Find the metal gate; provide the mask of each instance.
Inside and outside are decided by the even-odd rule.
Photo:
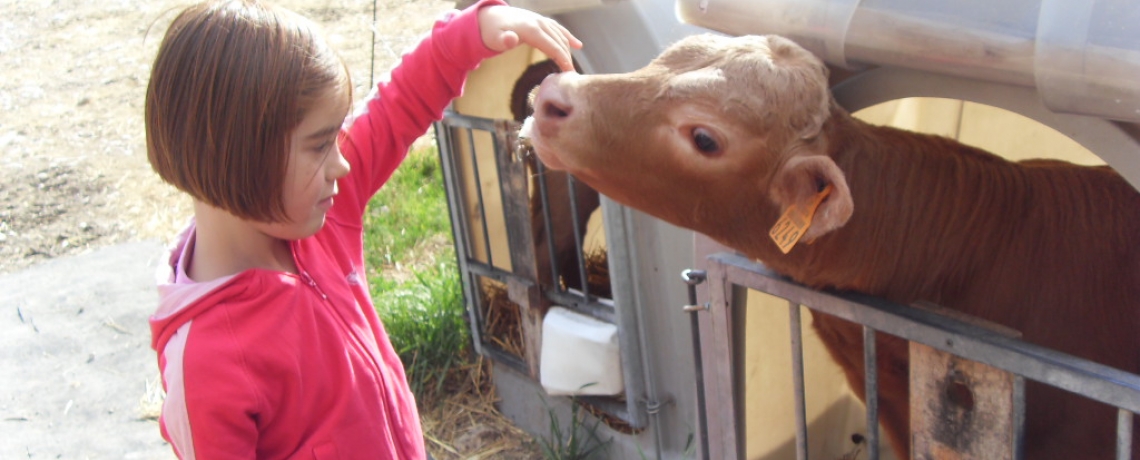
[[[548,186],[541,162],[535,161],[529,165],[517,146],[518,123],[511,120],[481,118],[449,111],[435,127],[449,203],[453,233],[466,306],[476,351],[535,380],[539,377],[539,347],[541,343],[543,315],[551,305],[558,305],[618,326],[625,393],[614,397],[580,396],[579,400],[602,412],[601,417],[614,428],[637,431],[647,426],[647,407],[653,409],[656,403],[644,399],[645,379],[642,372],[639,336],[635,312],[616,303],[614,299],[631,297],[629,283],[622,281],[623,270],[617,270],[604,293],[592,288],[587,281],[586,258],[582,255],[583,237],[575,220],[574,240],[582,286],[576,289],[558,284],[560,259],[548,241],[550,270],[554,280],[540,279],[536,247],[541,246],[532,227],[532,199],[541,199],[542,218],[547,229],[551,228],[550,210],[552,206],[578,207],[572,193],[568,203],[552,203],[547,194]],[[523,345],[522,350],[506,350],[503,339],[489,329],[501,314],[518,315],[519,330],[512,332]],[[503,222],[508,246],[506,261],[495,257],[491,239],[498,237],[488,222]],[[497,300],[488,295],[488,283],[500,287],[505,298]],[[609,259],[624,259],[624,247],[609,248]],[[494,167],[480,169],[480,160],[492,159]],[[487,203],[501,204],[501,215],[497,215]],[[567,186],[572,192],[577,185],[571,177]]]
[[[707,283],[707,300],[686,307],[701,325],[696,347],[705,358],[698,379],[702,419],[700,435],[706,448],[704,458],[729,460],[743,458],[742,445],[739,370],[739,356],[734,356],[739,333],[737,327],[744,289],[752,289],[788,300],[792,341],[793,389],[796,396],[796,450],[798,459],[808,459],[800,317],[800,305],[862,325],[867,395],[877,395],[878,389],[874,334],[885,333],[1014,374],[1014,427],[1013,458],[1020,458],[1023,392],[1023,379],[1030,379],[1117,407],[1117,459],[1129,459],[1131,454],[1133,413],[1140,412],[1140,376],[1128,373],[1009,337],[958,319],[864,295],[816,291],[791,281],[740,255],[719,252],[708,257],[706,271],[687,271],[683,276],[690,284],[690,300],[696,300],[695,284]],[[876,397],[869,397],[867,415],[869,459],[878,459],[877,406]]]

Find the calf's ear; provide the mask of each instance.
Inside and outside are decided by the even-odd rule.
[[[781,213],[787,212],[788,208],[794,206],[800,209],[809,209],[819,198],[829,186],[830,191],[819,204],[801,241],[810,242],[819,237],[844,225],[851,217],[854,207],[850,191],[842,171],[831,158],[823,155],[810,155],[806,156],[796,156],[787,161],[774,177],[769,190],[771,198],[781,209]]]

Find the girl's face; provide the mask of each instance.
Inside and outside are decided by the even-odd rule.
[[[326,214],[332,206],[337,190],[336,180],[348,174],[350,167],[340,151],[337,139],[350,105],[347,101],[347,94],[339,88],[331,90],[310,109],[291,136],[290,149],[283,187],[283,202],[286,212],[286,221],[273,223],[258,223],[264,233],[283,240],[294,240],[312,236],[323,226]]]

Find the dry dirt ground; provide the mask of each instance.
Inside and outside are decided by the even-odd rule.
[[[150,63],[173,12],[190,2],[178,0],[3,0],[0,4],[0,336],[0,441],[0,458],[170,458],[153,419],[146,417],[156,400],[156,375],[145,317],[153,308],[151,269],[157,264],[155,253],[189,216],[189,202],[157,179],[146,162],[142,109]],[[375,22],[371,0],[282,0],[277,2],[318,21],[351,67],[356,95],[367,94],[373,67],[376,79],[398,62],[399,55],[429,30],[433,19],[456,3],[442,0],[377,0]],[[468,445],[520,434],[484,427],[466,431]],[[111,297],[137,306],[127,316],[99,310]],[[91,283],[89,275],[110,271],[130,271],[113,283]],[[93,392],[108,403],[86,402]]]
[[[111,0],[95,2],[76,0],[6,0],[0,6],[0,273],[7,273],[44,260],[125,241],[168,238],[186,219],[189,203],[155,178],[146,161],[142,108],[150,63],[168,22],[178,8],[189,3],[181,0]],[[372,3],[367,0],[284,0],[278,2],[319,22],[352,69],[356,94],[366,94],[372,67],[378,77],[397,62],[399,55],[429,30],[433,19],[455,4],[441,0],[376,0],[376,48],[372,48]]]

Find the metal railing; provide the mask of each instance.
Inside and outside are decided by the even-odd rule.
[[[701,427],[701,440],[708,440],[706,458],[731,460],[742,457],[740,393],[735,380],[733,341],[732,309],[740,305],[736,288],[747,288],[788,300],[792,323],[793,385],[796,398],[796,449],[798,458],[806,460],[808,447],[803,374],[803,353],[799,320],[801,305],[863,326],[866,395],[878,395],[877,366],[875,358],[875,333],[881,332],[1006,371],[1022,378],[1037,381],[1117,408],[1117,459],[1129,459],[1131,454],[1133,413],[1140,412],[1140,376],[1025,342],[970,323],[922,309],[899,305],[866,295],[817,291],[794,282],[743,256],[719,252],[708,257],[707,271],[682,275],[692,287],[694,278],[705,278],[708,296],[706,304],[686,306],[710,334],[702,334],[695,346],[707,349],[704,355],[725,356],[725,359],[706,360],[699,371],[698,390],[708,407],[733,409],[710,412],[703,407],[698,410],[709,418]],[[877,405],[875,397],[869,397],[867,415],[869,459],[878,459]],[[1020,458],[1021,446],[1015,441],[1013,458]],[[1013,397],[1017,400],[1024,398],[1017,383]],[[1016,425],[1024,419],[1014,415]]]

